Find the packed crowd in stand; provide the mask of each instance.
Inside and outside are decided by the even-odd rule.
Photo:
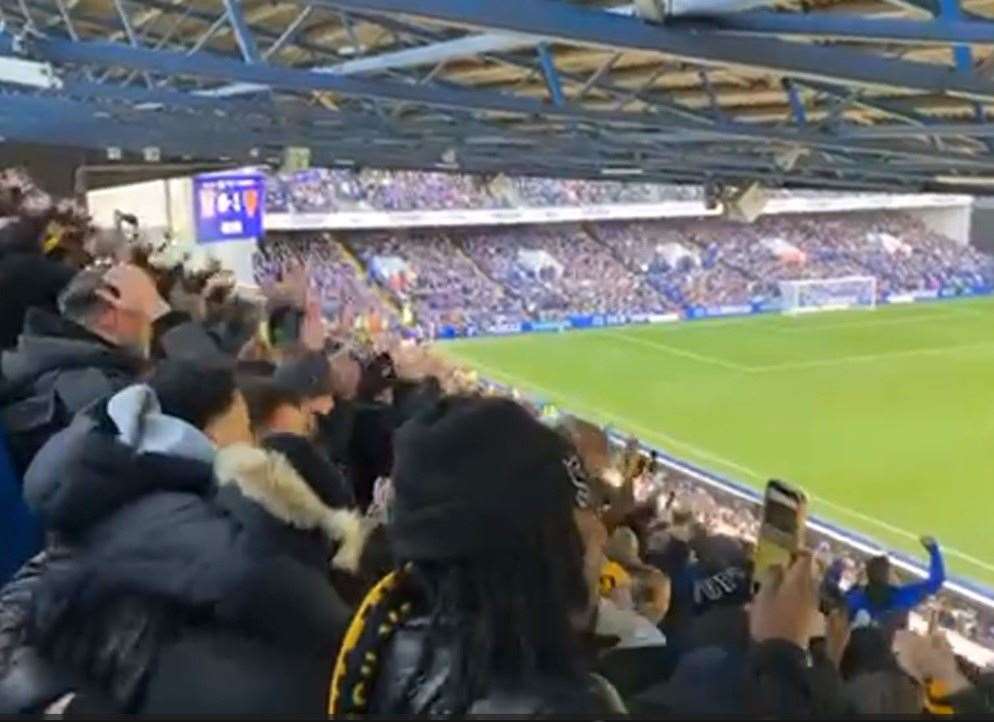
[[[524,301],[528,310],[540,317],[563,313],[584,314],[598,313],[615,314],[624,312],[641,313],[661,312],[664,308],[662,301],[643,278],[631,273],[614,257],[609,249],[598,243],[579,226],[560,226],[554,227],[528,226],[521,228],[500,229],[482,233],[471,231],[458,235],[450,234],[487,273]],[[559,266],[544,266],[537,274],[523,266],[520,253],[537,251],[546,253],[549,260]]]
[[[418,210],[485,209],[519,207],[571,206],[595,204],[648,203],[677,200],[697,200],[702,196],[700,188],[642,183],[497,176],[486,178],[455,173],[340,169],[309,169],[291,174],[273,174],[267,180],[267,212],[272,213],[326,213],[343,210],[409,211]]]
[[[270,236],[253,256],[254,272],[261,285],[267,287],[283,282],[288,273],[304,271],[319,298],[324,314],[329,317],[348,318],[363,314],[376,313],[389,316],[390,310],[382,301],[373,288],[358,275],[355,263],[348,258],[345,251],[330,234],[317,234],[308,238]]]
[[[930,571],[926,580],[897,579],[886,555],[862,559],[811,536],[788,565],[754,575],[751,555],[759,521],[747,504],[719,498],[642,452],[635,441],[616,447],[603,429],[486,383],[419,346],[388,333],[362,333],[324,322],[313,277],[277,269],[262,298],[242,298],[221,268],[195,273],[125,239],[95,245],[86,217],[75,207],[55,204],[20,173],[0,175],[0,275],[6,299],[2,307],[0,526],[0,714],[90,715],[511,716],[581,715],[845,717],[867,714],[988,714],[994,712],[994,676],[957,657],[942,631],[909,629],[909,614],[938,597],[937,624],[989,629],[991,620],[948,601],[941,546],[923,536]],[[366,239],[379,253],[401,253],[395,238]],[[430,251],[413,271],[429,277],[441,259]],[[445,291],[431,279],[419,288],[429,295]],[[287,251],[267,248],[268,262]]]
[[[971,246],[960,244],[926,228],[920,221],[901,213],[767,216],[750,225],[701,219],[537,226],[533,225],[394,232],[356,233],[341,236],[369,271],[377,258],[399,258],[410,270],[400,278],[384,278],[368,272],[362,283],[379,283],[401,307],[411,305],[417,328],[427,334],[446,326],[486,331],[511,322],[560,320],[574,315],[691,313],[695,309],[779,302],[781,281],[874,276],[880,300],[897,293],[981,288],[994,284],[994,259]],[[268,245],[281,250],[258,270],[261,283],[279,274],[280,263],[307,261],[317,269],[325,262],[321,243],[291,234]],[[322,294],[331,303],[336,302],[336,277],[322,277]],[[342,295],[349,299],[358,280],[349,280]],[[338,264],[346,277],[351,267]]]
[[[753,277],[729,264],[718,261],[724,249],[714,240],[694,237],[692,227],[671,226],[662,224],[633,222],[622,224],[600,224],[591,229],[594,235],[616,251],[629,268],[646,276],[650,284],[664,297],[671,308],[683,308],[693,306],[718,306],[748,303],[756,294],[756,283]],[[692,254],[674,262],[668,261],[660,251],[668,244],[676,244],[694,250]]]
[[[481,325],[499,321],[505,316],[520,317],[521,305],[497,284],[482,274],[444,234],[412,232],[354,234],[349,242],[370,269],[376,258],[401,258],[406,269],[379,280],[403,304],[411,304],[420,323],[431,326],[452,325]]]

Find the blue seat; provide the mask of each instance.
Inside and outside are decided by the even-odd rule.
[[[43,530],[39,519],[32,513],[23,500],[21,479],[16,474],[9,456],[5,434],[0,429],[0,585],[5,584],[24,563],[43,548]]]

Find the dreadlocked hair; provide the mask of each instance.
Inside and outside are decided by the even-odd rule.
[[[582,673],[578,641],[571,623],[571,614],[585,610],[589,599],[583,572],[583,543],[570,513],[549,521],[521,550],[447,562],[411,562],[388,576],[370,592],[356,615],[342,645],[332,682],[329,715],[357,715],[369,712],[370,697],[378,675],[378,667],[398,626],[415,614],[429,619],[418,662],[406,682],[405,698],[411,700],[431,667],[437,651],[444,648],[452,655],[447,681],[435,692],[437,699],[444,699],[443,709],[454,715],[464,714],[496,684],[526,684],[538,675],[560,678],[578,678]]]

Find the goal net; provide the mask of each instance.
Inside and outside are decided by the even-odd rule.
[[[828,279],[781,281],[779,285],[782,298],[782,309],[784,313],[793,315],[813,312],[859,308],[871,309],[876,307],[877,297],[877,279],[871,276],[853,276]]]

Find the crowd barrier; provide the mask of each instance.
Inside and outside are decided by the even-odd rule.
[[[435,331],[434,338],[441,340],[494,336],[507,336],[531,333],[554,332],[632,325],[653,324],[778,313],[782,310],[779,300],[761,299],[746,304],[711,306],[687,306],[682,311],[662,314],[651,314],[571,315],[557,320],[496,323],[486,327],[444,325]],[[971,287],[956,286],[902,293],[886,294],[880,299],[880,303],[890,305],[937,301],[979,296],[994,295],[994,285],[976,285]]]

